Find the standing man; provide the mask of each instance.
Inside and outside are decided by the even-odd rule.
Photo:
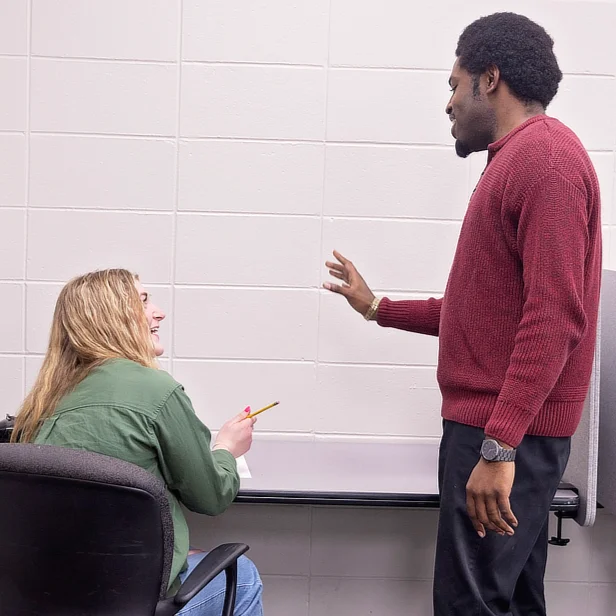
[[[439,460],[439,486],[441,497],[434,584],[435,616],[542,616],[546,615],[543,581],[547,557],[548,511],[569,457],[570,438],[578,426],[590,380],[596,333],[601,267],[601,234],[599,185],[590,159],[574,132],[544,113],[557,91],[562,75],[553,52],[553,41],[543,28],[522,15],[499,13],[479,19],[467,27],[460,37],[449,82],[452,94],[446,107],[458,156],[488,150],[488,163],[468,205],[444,297],[419,301],[396,301],[375,297],[351,262],[335,251],[337,263],[327,262],[331,274],[344,284],[324,283],[325,288],[344,296],[357,312],[381,325],[440,337],[437,377],[442,395],[443,434]]]

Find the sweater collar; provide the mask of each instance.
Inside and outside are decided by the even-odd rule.
[[[548,117],[544,114],[540,114],[532,117],[512,130],[500,139],[488,145],[488,162],[495,156],[498,151],[502,149],[505,145],[519,133],[529,126],[537,122],[545,120]]]

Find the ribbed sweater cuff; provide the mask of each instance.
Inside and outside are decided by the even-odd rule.
[[[526,410],[514,404],[499,400],[496,404],[485,429],[486,436],[497,439],[513,447],[517,447],[521,442],[535,416]]]
[[[409,300],[393,301],[385,296],[380,302],[377,314],[377,323],[383,327],[388,327],[432,335],[438,335],[438,329],[440,317],[440,300]]]

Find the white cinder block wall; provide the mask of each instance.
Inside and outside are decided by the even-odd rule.
[[[566,77],[551,112],[573,126],[591,153],[602,186],[605,266],[616,265],[613,191],[616,130],[615,2],[406,2],[402,0],[266,0],[250,3],[226,0],[6,0],[0,4],[0,375],[4,411],[15,410],[39,367],[57,291],[70,276],[95,268],[122,266],[137,270],[169,313],[164,332],[168,355],[163,364],[186,386],[201,417],[213,428],[248,403],[256,405],[280,398],[285,405],[260,418],[259,430],[306,434],[335,433],[426,438],[439,436],[439,397],[435,380],[436,341],[366,324],[337,298],[320,291],[326,256],[336,247],[354,260],[374,289],[400,298],[442,293],[465,206],[486,157],[455,158],[444,108],[449,95],[447,81],[459,32],[476,17],[502,8],[527,13],[550,29]],[[430,583],[436,520],[435,512],[237,506],[214,521],[192,519],[194,542],[206,546],[224,539],[246,540],[266,582],[267,615],[430,615]],[[553,614],[611,616],[616,595],[615,521],[602,514],[592,531],[565,525],[573,540],[568,548],[551,548],[548,576],[549,607]]]

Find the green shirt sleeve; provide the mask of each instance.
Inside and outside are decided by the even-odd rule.
[[[211,435],[209,430],[197,417],[190,400],[180,385],[169,396],[154,422],[153,427],[157,443],[161,471],[169,490],[189,509],[197,513],[212,515],[220,515],[231,503],[239,490],[239,477],[235,460],[231,453],[225,450],[210,451]]]

